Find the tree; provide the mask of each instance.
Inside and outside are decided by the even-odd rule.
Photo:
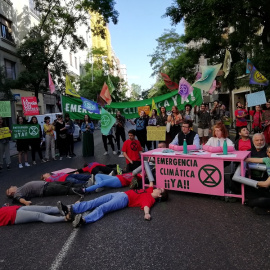
[[[53,76],[60,88],[64,89],[63,77],[67,72],[67,66],[60,51],[61,47],[65,49],[69,48],[70,52],[75,52],[79,49],[83,49],[86,45],[84,39],[76,33],[76,29],[82,25],[87,25],[89,18],[88,11],[97,11],[102,15],[105,22],[113,21],[113,23],[117,23],[118,13],[114,8],[115,2],[112,0],[97,0],[93,1],[87,0],[66,0],[64,7],[61,0],[34,0],[35,6],[40,15],[40,20],[39,24],[31,28],[21,44],[18,48],[18,56],[25,69],[20,75],[18,79],[19,84],[24,87],[35,91],[35,96],[38,96],[39,89],[47,89],[45,81],[47,78],[47,70],[49,66]],[[102,28],[99,29],[97,24],[97,29],[92,29],[94,33],[104,35]]]
[[[131,85],[131,94],[130,101],[136,101],[140,99],[140,96],[142,91],[141,86],[133,83]]]
[[[12,98],[12,94],[11,89],[13,85],[13,80],[9,79],[6,78],[6,75],[3,67],[0,67],[0,100],[10,100]]]
[[[102,68],[98,68],[98,66],[94,63],[93,68],[91,63],[87,63],[85,66],[86,74],[80,77],[80,89],[79,94],[84,97],[88,99],[96,101],[95,100],[97,99],[97,95],[100,94],[102,88],[105,81],[106,82],[108,78],[108,76],[104,74],[104,70]],[[115,89],[111,95],[112,97],[112,101],[114,102],[118,102],[126,100],[125,94],[127,90],[127,89],[124,82],[120,77],[116,77],[111,75],[109,75],[112,82],[115,88]]]
[[[248,56],[261,73],[270,79],[270,68],[269,64],[270,56],[270,2],[267,0],[241,0],[237,1],[231,0],[222,1],[216,0],[207,0],[203,1],[199,0],[177,0],[167,10],[165,15],[170,17],[174,25],[184,20],[185,24],[185,34],[182,39],[185,44],[189,45],[193,44],[194,46],[187,49],[187,56],[190,57],[200,54],[204,55],[209,59],[210,63],[219,63],[223,62],[226,48],[231,52],[233,61],[231,71],[228,77],[224,81],[224,85],[231,90],[240,85],[248,85],[248,78],[241,80],[236,79],[245,73],[245,63]],[[194,58],[194,63],[198,62]]]

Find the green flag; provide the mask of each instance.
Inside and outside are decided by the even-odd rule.
[[[115,89],[115,88],[109,76],[108,75],[107,85],[109,89],[110,95]]]
[[[101,133],[104,135],[108,135],[110,130],[114,124],[115,124],[116,120],[112,115],[103,108],[102,107],[101,116]]]

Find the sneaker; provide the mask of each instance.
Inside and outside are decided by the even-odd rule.
[[[57,208],[58,208],[61,215],[66,216],[69,212],[69,210],[67,206],[65,205],[60,201],[58,201],[57,204]]]
[[[81,188],[72,188],[73,193],[78,195],[81,196],[85,194],[85,191]]]
[[[10,165],[7,165],[7,170],[11,170],[11,169]]]
[[[102,187],[100,188],[98,188],[94,191],[97,193],[101,192],[105,189]]]
[[[138,187],[138,182],[137,177],[133,177],[129,187],[131,188],[129,189],[137,189]]]
[[[28,167],[31,165],[27,162],[25,162],[25,166]]]
[[[42,163],[46,163],[48,161],[46,159],[42,159],[41,162]]]
[[[123,153],[121,151],[121,154],[117,157],[124,157]]]
[[[94,185],[95,179],[94,180],[94,176],[92,173],[91,176],[88,181],[88,186],[90,186]]]
[[[116,155],[117,155],[116,151],[113,151],[113,154]]]
[[[65,157],[70,159],[72,157],[68,155]]]
[[[108,153],[107,151],[105,152],[104,152],[103,156],[104,154],[104,156],[109,154]]]
[[[112,172],[108,175],[113,176],[114,176],[114,171],[111,171]]]
[[[258,207],[254,207],[253,210],[257,215],[270,215],[270,210],[269,210],[262,208]]]
[[[37,164],[36,161],[33,161],[33,165],[36,165]]]
[[[60,161],[63,160],[63,157],[60,157],[59,159]]]
[[[20,162],[19,167],[19,168],[23,168],[23,166]]]
[[[83,219],[82,214],[78,214],[77,216],[76,214],[74,221],[72,223],[73,227],[76,228],[84,224],[86,224],[85,220]]]

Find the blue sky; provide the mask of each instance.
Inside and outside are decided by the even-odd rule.
[[[153,53],[157,45],[156,39],[162,35],[165,29],[175,28],[178,34],[184,34],[184,29],[183,24],[179,24],[176,26],[172,26],[169,17],[162,18],[162,15],[166,12],[166,8],[172,5],[173,0],[116,0],[116,10],[120,13],[119,17],[119,21],[117,25],[110,23],[109,28],[111,36],[111,40],[112,46],[117,56],[120,60],[121,64],[127,65],[128,82],[130,86],[133,83],[141,85],[143,91],[144,90],[148,89],[155,83],[155,78],[151,77],[152,69],[149,62],[151,58],[146,56]]]

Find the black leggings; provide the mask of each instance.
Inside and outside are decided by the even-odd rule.
[[[38,154],[41,161],[43,159],[42,154],[42,152],[40,146],[41,140],[39,139],[32,139],[31,145],[31,149],[32,161],[35,161],[35,155],[37,151]]]
[[[110,174],[113,170],[114,169],[106,166],[96,166],[93,170],[92,168],[91,174],[94,174],[95,175],[99,173],[100,172],[102,172],[104,174]]]
[[[112,135],[108,135],[106,136],[102,134],[102,137],[104,148],[106,152],[108,151],[107,138],[108,138],[110,144],[113,151],[115,150],[113,141],[113,137]]]
[[[263,208],[270,209],[270,198],[265,197],[262,197],[254,199],[248,201],[248,205],[251,207],[259,207]]]
[[[116,128],[116,134],[115,132],[117,145],[118,151],[122,150],[120,148],[120,136],[123,142],[123,144],[126,140],[125,129],[123,128]]]
[[[72,192],[72,187],[81,187],[84,185],[80,184],[75,184],[71,182],[49,182],[44,186],[43,195],[45,197],[49,196],[68,195],[74,194],[73,190]]]

